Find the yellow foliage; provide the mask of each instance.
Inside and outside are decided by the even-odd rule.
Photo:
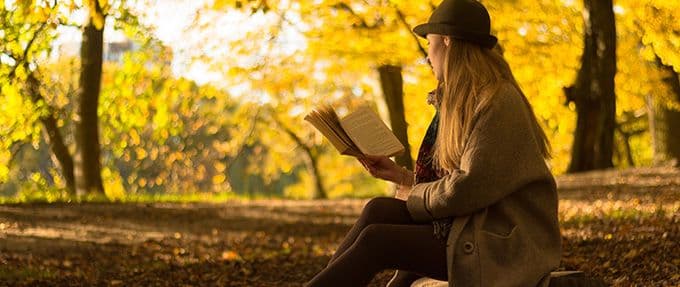
[[[147,153],[145,149],[137,147],[135,150],[137,156],[137,160],[142,160],[146,158],[147,157]]]
[[[113,201],[117,200],[121,200],[125,198],[126,192],[123,184],[123,180],[118,172],[113,171],[107,167],[103,167],[102,170],[102,179],[104,186],[105,194],[108,199]]]
[[[90,19],[96,28],[100,30],[104,28],[105,14],[97,10],[105,10],[108,2],[107,0],[88,0],[84,3],[88,6],[89,14]]]
[[[153,122],[156,128],[161,129],[163,129],[168,125],[169,121],[168,106],[162,102],[159,102],[158,107],[157,105],[157,110],[153,118]]]
[[[219,173],[225,172],[226,166],[223,162],[219,161],[216,161],[214,164],[215,171]]]
[[[131,129],[129,134],[132,146],[136,146],[140,144],[140,137],[136,130],[135,129]]]
[[[0,149],[0,183],[6,182],[8,180],[9,170],[10,172],[8,165],[11,155],[9,151],[2,149]]]
[[[197,168],[195,175],[194,173],[194,178],[197,180],[202,180],[204,177],[205,179],[206,171],[205,166],[203,165],[199,165]]]
[[[212,183],[215,185],[221,184],[226,180],[226,176],[223,174],[218,174],[212,177]]]
[[[311,196],[310,192],[311,180],[308,173],[300,173],[298,180],[296,183],[288,185],[284,188],[283,194],[286,198],[297,199],[309,199]]]
[[[40,173],[38,172],[33,172],[30,177],[31,181],[38,183],[39,182],[43,180],[43,179]]]

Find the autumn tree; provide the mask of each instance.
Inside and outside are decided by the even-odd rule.
[[[100,151],[97,112],[101,75],[103,40],[103,30],[106,14],[112,12],[120,19],[129,20],[135,18],[125,10],[124,2],[90,1],[86,2],[89,12],[86,23],[82,27],[68,18],[68,14],[84,8],[73,2],[39,1],[19,1],[6,8],[3,2],[1,11],[4,19],[2,31],[10,36],[4,44],[2,54],[11,59],[8,63],[3,62],[3,69],[8,71],[3,76],[3,94],[8,97],[25,97],[31,101],[31,106],[25,106],[23,111],[38,118],[43,126],[44,138],[50,149],[54,163],[59,168],[66,183],[66,188],[70,193],[79,195],[94,194],[103,194],[103,187],[101,177]],[[56,90],[45,88],[51,82],[44,67],[49,60],[52,42],[56,37],[56,27],[81,27],[82,33],[80,79],[76,97],[79,103],[74,117],[76,125],[75,132],[75,153],[72,157],[64,136],[62,127],[66,119],[59,117],[60,110],[49,102],[63,95],[49,94]],[[35,123],[29,120],[24,122],[21,133],[33,136],[35,142],[39,133],[30,127]],[[9,137],[5,145],[10,146],[24,139],[20,137]],[[18,132],[14,130],[9,134]]]
[[[656,70],[656,83],[659,87],[648,94],[646,98],[650,125],[649,124],[654,155],[654,160],[657,164],[667,162],[674,163],[677,167],[680,163],[680,80],[678,73],[680,69],[680,56],[677,52],[680,48],[680,24],[676,21],[666,21],[677,17],[677,13],[680,9],[680,2],[649,0],[647,1],[632,1],[626,4],[632,9],[634,22],[630,24],[638,31],[642,48],[640,53]]]
[[[5,101],[19,103],[19,106],[3,105],[9,109],[2,113],[10,117],[3,123],[11,122],[11,129],[3,131],[3,147],[13,151],[12,146],[16,145],[30,136],[35,144],[39,139],[39,133],[32,133],[36,118],[43,125],[42,134],[51,151],[54,163],[60,169],[68,190],[74,193],[75,189],[75,181],[73,169],[74,164],[58,125],[57,109],[50,105],[46,99],[50,96],[42,86],[40,66],[50,49],[50,43],[55,37],[54,27],[64,20],[57,15],[58,4],[48,1],[20,1],[13,7],[0,6],[0,12],[2,16],[2,31],[6,38],[1,45],[1,52],[7,61],[2,61],[2,93]],[[8,167],[14,154],[10,153],[10,160],[5,163]]]
[[[656,65],[663,73],[663,84],[667,85],[668,94],[668,98],[664,101],[650,99],[651,102],[649,107],[650,117],[650,129],[652,132],[653,147],[655,156],[655,161],[658,163],[670,160],[672,164],[676,166],[680,165],[680,78],[674,67],[663,63],[661,59],[657,57]]]

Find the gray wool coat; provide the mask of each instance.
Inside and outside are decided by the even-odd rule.
[[[557,215],[558,203],[555,180],[541,154],[538,132],[531,125],[530,112],[518,91],[510,84],[504,84],[487,109],[478,114],[462,155],[459,168],[440,179],[432,182],[418,184],[413,187],[407,201],[407,209],[416,222],[430,222],[436,219],[454,217],[447,239],[447,265],[449,286],[463,287],[470,286],[547,286],[550,272],[559,267],[561,255],[561,239]]]

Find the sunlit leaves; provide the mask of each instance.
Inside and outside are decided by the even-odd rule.
[[[233,142],[224,136],[232,136],[232,131],[226,134],[221,131],[232,126],[239,126],[237,121],[230,120],[232,105],[227,94],[209,86],[198,86],[193,82],[186,79],[177,79],[162,69],[157,53],[162,49],[150,46],[125,56],[122,63],[112,63],[106,66],[103,85],[101,106],[107,108],[100,110],[103,121],[103,136],[107,143],[103,150],[113,152],[113,157],[105,156],[105,163],[122,168],[124,186],[128,192],[162,191],[167,193],[197,191],[224,191],[230,189],[225,163],[231,155],[232,149],[219,147]]]
[[[114,201],[123,199],[126,194],[126,191],[123,182],[123,180],[118,172],[107,167],[102,169],[102,179],[104,183],[104,190],[108,199]]]
[[[107,4],[108,0],[86,0],[85,3],[89,11],[89,17],[93,23],[96,28],[100,30],[104,28],[105,14]]]
[[[11,157],[11,153],[3,147],[3,149],[0,149],[0,182],[6,182],[8,178],[9,172],[10,171],[8,167],[9,161]]]
[[[0,132],[5,146],[8,146],[15,142],[27,140],[32,138],[33,127],[36,123],[38,119],[38,114],[34,112],[35,106],[32,102],[23,95],[16,85],[11,85],[7,84],[2,86],[1,90],[0,99],[3,103],[0,107]]]
[[[676,71],[680,71],[680,38],[680,22],[673,20],[677,18],[677,11],[680,11],[680,4],[676,1],[645,0],[647,1],[625,1],[624,7],[629,8],[627,11],[635,20],[634,24],[638,26],[637,28],[642,30],[642,43],[651,47],[655,54],[659,55],[664,64],[673,66]]]

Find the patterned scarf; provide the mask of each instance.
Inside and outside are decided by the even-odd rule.
[[[437,129],[439,121],[439,111],[437,110],[427,130],[420,147],[415,167],[415,184],[434,181],[439,179],[444,176],[443,170],[435,168],[432,156],[437,133]],[[446,240],[451,226],[452,218],[445,218],[433,221],[434,231],[434,236],[439,239]],[[432,91],[428,97],[428,102],[439,108],[435,99],[435,91]]]

